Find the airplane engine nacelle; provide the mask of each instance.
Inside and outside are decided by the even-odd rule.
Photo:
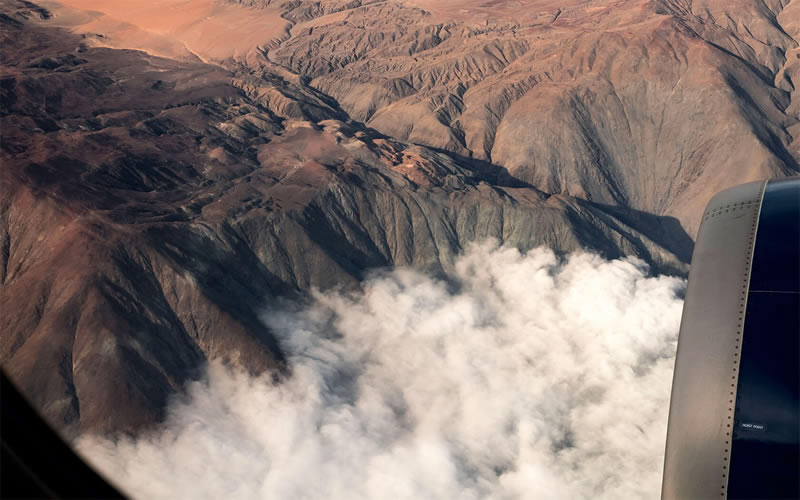
[[[719,193],[709,202],[697,237],[691,265],[681,326],[672,389],[662,490],[662,499],[735,498],[800,498],[800,177],[744,184]]]

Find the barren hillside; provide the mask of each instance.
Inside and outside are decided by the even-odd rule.
[[[576,1],[557,7],[547,0],[475,2],[246,1],[239,4],[198,0],[137,2],[78,0],[39,3],[3,0],[0,18],[0,146],[2,194],[0,198],[0,364],[53,422],[66,432],[132,430],[161,418],[165,402],[210,359],[225,359],[255,371],[285,372],[284,355],[257,314],[272,301],[316,287],[356,286],[367,270],[387,266],[414,266],[446,277],[454,257],[471,242],[492,238],[524,249],[545,245],[563,252],[587,247],[608,256],[633,255],[650,262],[657,271],[685,273],[693,238],[707,198],[722,188],[749,180],[797,173],[797,102],[793,100],[800,8],[780,2]]]

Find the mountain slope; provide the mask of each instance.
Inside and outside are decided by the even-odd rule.
[[[756,0],[689,2],[663,0],[655,1],[597,1],[557,7],[548,2],[535,2],[514,14],[498,9],[468,12],[474,5],[462,2],[456,13],[437,2],[371,4],[293,26],[290,39],[268,53],[271,59],[313,79],[312,85],[335,98],[349,114],[384,134],[482,159],[507,169],[511,175],[549,193],[565,193],[603,203],[623,205],[656,214],[667,214],[680,218],[691,235],[696,231],[701,210],[711,194],[729,185],[731,177],[743,181],[798,173],[798,163],[790,150],[798,114],[791,106],[794,83],[784,67],[794,67],[797,44],[790,13],[783,15],[784,2],[764,3]]]
[[[161,419],[166,400],[211,359],[223,359],[254,371],[273,370],[277,377],[288,370],[279,346],[257,316],[279,297],[319,287],[355,286],[369,268],[407,264],[446,276],[455,255],[471,242],[494,238],[525,249],[544,244],[564,252],[588,247],[612,256],[637,255],[663,270],[684,271],[693,244],[675,219],[537,190],[491,164],[387,137],[350,118],[337,102],[285,70],[262,59],[258,66],[232,61],[219,65],[188,59],[166,59],[138,51],[95,46],[94,40],[50,25],[48,11],[23,2],[4,2],[2,49],[2,175],[0,297],[0,363],[48,418],[67,433],[129,431]]]
[[[543,244],[562,252],[588,248],[612,257],[631,254],[650,262],[656,271],[685,273],[703,206],[716,191],[747,180],[798,174],[798,103],[795,97],[800,6],[782,1],[599,0],[590,2],[508,1],[268,1],[216,2],[204,0],[121,2],[70,0],[41,3],[2,0],[0,66],[0,183],[0,363],[51,421],[67,432],[135,430],[162,418],[165,402],[212,359],[222,359],[256,372],[290,373],[282,351],[258,316],[286,295],[303,294],[312,288],[355,287],[370,268],[409,265],[446,278],[454,257],[471,242],[492,238],[525,250]]]

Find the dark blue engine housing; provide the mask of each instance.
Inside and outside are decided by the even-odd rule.
[[[800,498],[800,177],[736,186],[717,195],[710,202],[698,234],[689,278],[673,382],[662,493],[663,499],[710,498]]]

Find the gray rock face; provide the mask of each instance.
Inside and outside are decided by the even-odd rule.
[[[491,238],[525,250],[542,244],[563,252],[588,248],[612,257],[632,254],[650,262],[657,271],[685,273],[702,204],[718,189],[750,179],[796,172],[794,75],[797,24],[780,5],[752,4],[740,15],[726,7],[657,2],[610,9],[604,4],[542,9],[517,20],[469,17],[395,2],[298,2],[280,5],[293,27],[285,38],[241,58],[209,63],[164,59],[140,51],[98,47],[96,39],[49,26],[46,11],[21,1],[2,3],[0,182],[0,363],[50,420],[67,432],[133,430],[161,419],[167,398],[200,372],[207,359],[223,359],[256,372],[272,370],[278,378],[289,371],[279,346],[257,315],[277,298],[319,288],[356,286],[367,270],[385,266],[412,266],[445,276],[466,244]],[[248,1],[254,13],[276,5]]]

